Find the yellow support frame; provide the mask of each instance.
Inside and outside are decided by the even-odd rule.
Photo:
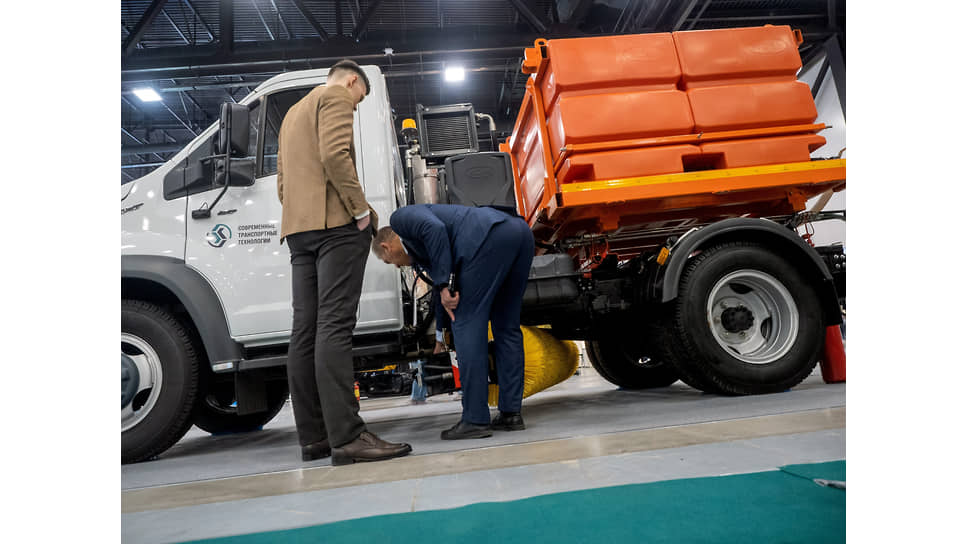
[[[846,159],[830,159],[826,160],[671,174],[562,184],[560,191],[562,207],[584,206],[621,203],[637,200],[708,195],[722,195],[727,202],[729,193],[762,189],[786,188],[803,192],[808,198],[846,181]]]

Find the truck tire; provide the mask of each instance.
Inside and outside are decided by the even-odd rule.
[[[679,376],[675,368],[660,359],[651,358],[644,354],[649,351],[644,344],[633,347],[630,343],[631,335],[621,339],[613,338],[585,341],[586,352],[593,367],[606,380],[625,389],[641,389],[666,387],[679,380]]]
[[[652,350],[658,358],[665,362],[675,369],[680,381],[702,392],[713,394],[725,394],[722,390],[711,381],[693,373],[691,367],[681,364],[683,356],[678,353],[675,332],[669,324],[673,322],[673,308],[671,303],[656,309],[655,315],[646,328],[652,346]]]
[[[237,407],[231,405],[235,402],[234,387],[230,384],[221,384],[216,388],[209,389],[200,394],[192,416],[194,425],[205,431],[213,434],[250,432],[258,430],[276,416],[285,404],[289,396],[288,384],[282,380],[266,383],[267,407],[266,411],[238,416]]]
[[[671,327],[675,354],[673,362],[684,375],[690,375],[702,385],[711,385],[721,393],[735,395],[762,394],[784,391],[798,384],[810,374],[819,359],[824,340],[821,306],[817,294],[806,276],[779,254],[764,246],[747,242],[729,242],[704,250],[687,267],[680,280],[679,296],[674,305]]]
[[[157,305],[135,300],[121,300],[121,336],[122,366],[121,455],[122,463],[132,463],[148,459],[166,450],[179,440],[191,426],[190,417],[198,387],[198,360],[195,346],[187,329],[171,314]]]
[[[584,341],[585,347],[585,352],[592,366],[599,375],[606,380],[613,383],[614,382],[602,363],[597,348],[597,342],[589,340]],[[592,346],[593,342],[595,342],[595,346]]]

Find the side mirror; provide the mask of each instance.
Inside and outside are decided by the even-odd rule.
[[[242,105],[234,103],[223,103],[220,112],[219,130],[214,159],[215,185],[223,185],[222,190],[210,206],[200,208],[192,211],[191,215],[194,220],[211,218],[211,211],[224,195],[229,186],[242,186],[251,185],[254,180],[254,162],[250,159],[241,160],[239,165],[233,168],[232,158],[247,158],[250,135],[250,109],[258,105],[257,101],[249,105]]]
[[[253,185],[255,178],[255,163],[254,159],[232,159],[228,182],[226,185],[226,171],[224,159],[218,158],[215,159],[214,170],[215,186],[220,186],[225,185],[233,187],[244,187]]]
[[[218,146],[215,153],[223,156],[227,154],[231,157],[245,157],[248,153],[250,122],[249,117],[250,113],[249,106],[232,103],[223,103],[221,109],[219,127]]]

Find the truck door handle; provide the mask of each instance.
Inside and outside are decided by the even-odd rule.
[[[224,215],[228,215],[236,212],[238,210],[236,209],[229,209],[231,210],[227,210],[219,211],[217,215],[221,216]]]

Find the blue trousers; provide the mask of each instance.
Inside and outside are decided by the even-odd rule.
[[[522,301],[534,252],[534,238],[526,222],[520,218],[510,216],[507,220],[494,226],[474,257],[461,264],[459,283],[460,300],[452,325],[462,388],[463,421],[475,424],[490,424],[490,414],[487,402],[488,392],[488,339],[487,330],[489,320],[494,337],[496,366],[499,390],[498,409],[504,412],[520,412],[523,392],[524,368],[524,354],[520,322]]]

